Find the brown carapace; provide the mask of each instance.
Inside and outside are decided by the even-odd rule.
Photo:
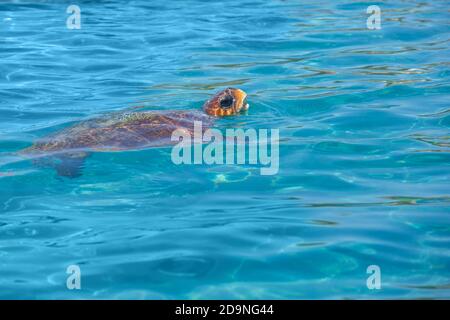
[[[21,150],[19,154],[28,158],[32,158],[35,163],[55,168],[59,176],[75,177],[80,176],[85,158],[92,152],[105,152],[143,149],[170,145],[175,143],[170,139],[174,130],[183,129],[193,132],[195,121],[201,121],[204,131],[212,125],[217,117],[236,115],[248,109],[247,95],[244,91],[234,88],[228,88],[217,93],[203,105],[203,112],[195,110],[163,111],[152,111],[124,113],[119,113],[83,121],[41,139],[28,148]]]

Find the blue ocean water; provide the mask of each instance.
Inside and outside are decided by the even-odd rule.
[[[450,61],[448,1],[284,1],[280,0],[206,1],[51,1],[0,1],[0,299],[141,299],[243,299],[450,298],[450,196],[449,191]],[[85,119],[138,106],[162,110],[198,109],[211,94],[230,85],[248,91],[249,114],[222,120],[217,125],[230,128],[272,128],[280,130],[280,170],[275,176],[262,176],[256,167],[237,165],[173,165],[169,147],[126,152],[96,153],[89,157],[81,177],[72,179],[57,177],[52,169],[36,167],[30,161],[17,158],[14,153],[46,135]],[[366,7],[376,4],[381,8],[381,29],[368,30]],[[66,268],[76,264],[81,270],[81,290],[68,290]],[[68,29],[66,8],[73,3],[81,8],[81,29]],[[370,290],[366,284],[368,265],[380,266],[381,289]]]

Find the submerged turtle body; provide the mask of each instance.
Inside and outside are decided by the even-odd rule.
[[[64,176],[75,177],[80,175],[84,160],[90,152],[102,152],[128,150],[134,150],[164,146],[172,144],[171,137],[173,132],[178,129],[187,130],[192,133],[195,121],[201,121],[203,130],[210,127],[217,116],[236,114],[248,108],[246,101],[246,95],[243,91],[238,89],[229,88],[217,94],[203,105],[203,111],[156,111],[115,114],[104,117],[87,120],[76,124],[46,137],[38,141],[30,147],[21,151],[20,154],[34,159],[36,163],[52,167],[56,169],[59,175]]]

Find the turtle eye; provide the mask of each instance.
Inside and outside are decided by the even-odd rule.
[[[227,96],[223,98],[220,102],[220,107],[223,108],[228,108],[232,107],[232,106],[234,102],[234,100],[232,96]]]

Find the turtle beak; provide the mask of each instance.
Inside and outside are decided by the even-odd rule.
[[[241,110],[246,111],[249,109],[249,104],[247,102],[247,97],[245,97],[243,101],[242,108]]]
[[[247,102],[247,95],[243,90],[237,89],[235,91],[236,107],[236,113],[243,111],[245,111],[249,109],[249,105]]]

